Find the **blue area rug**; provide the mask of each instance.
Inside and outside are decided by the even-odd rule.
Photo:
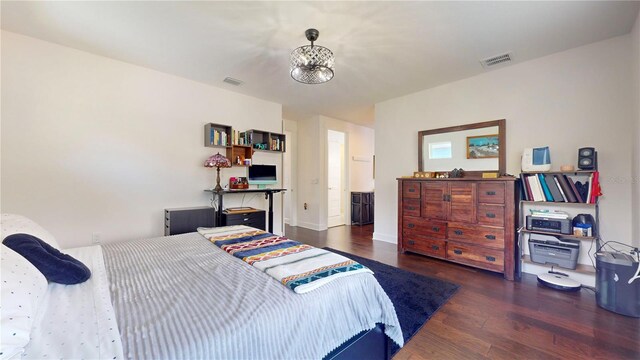
[[[374,275],[393,303],[400,323],[405,343],[412,338],[415,334],[440,307],[445,304],[452,295],[459,289],[459,285],[407,271],[372,260],[326,247],[324,249],[337,253],[360,263],[373,271]],[[399,347],[392,341],[391,357],[399,351]]]

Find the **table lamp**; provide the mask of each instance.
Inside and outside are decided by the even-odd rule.
[[[217,171],[216,185],[214,189],[216,191],[221,191],[222,189],[220,182],[220,168],[226,168],[231,167],[231,163],[229,159],[219,153],[211,156],[204,162],[204,166],[212,168],[215,167]]]

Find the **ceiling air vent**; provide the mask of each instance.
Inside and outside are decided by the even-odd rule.
[[[227,77],[222,81],[224,82],[235,86],[239,86],[243,84],[243,81],[229,77]]]
[[[511,53],[506,53],[494,56],[484,59],[480,61],[482,65],[484,68],[488,68],[503,64],[505,64],[511,62],[513,58],[513,54]]]

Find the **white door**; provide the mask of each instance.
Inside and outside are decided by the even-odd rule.
[[[328,213],[327,222],[328,228],[345,224],[344,204],[345,174],[344,168],[345,162],[345,135],[343,132],[328,130],[327,143],[327,166],[328,170],[327,174],[328,194]]]

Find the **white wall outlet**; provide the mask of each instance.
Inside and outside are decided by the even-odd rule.
[[[92,233],[92,243],[95,244],[100,244],[101,242],[101,234],[99,232],[96,232]]]

